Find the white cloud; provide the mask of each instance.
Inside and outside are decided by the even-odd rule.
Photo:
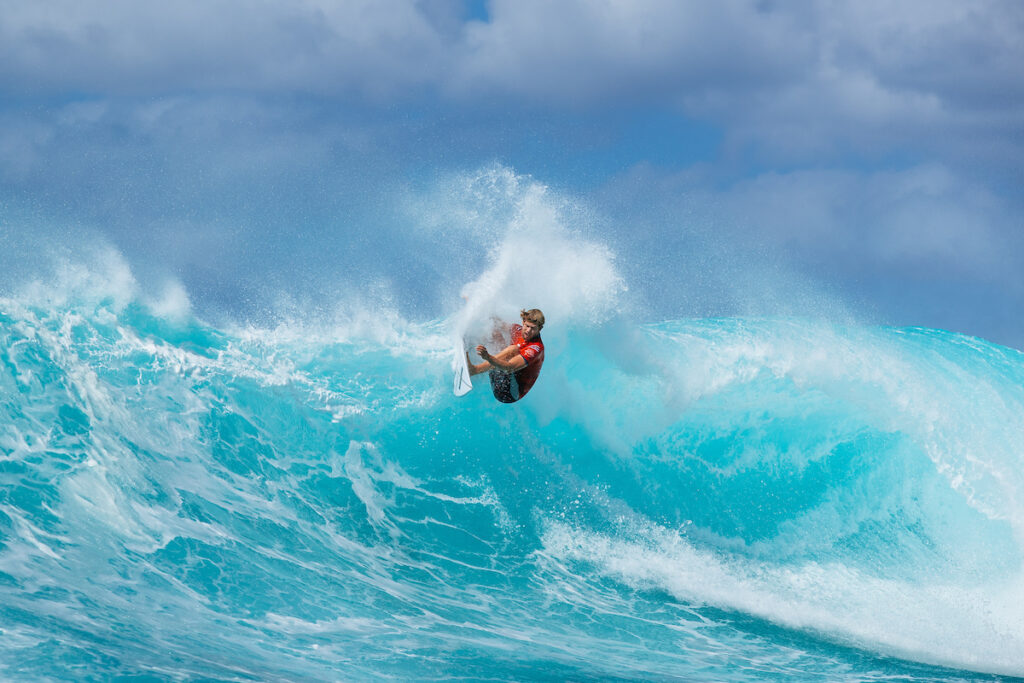
[[[1012,223],[1013,208],[986,189],[940,165],[927,165],[894,171],[804,171],[768,175],[738,184],[730,192],[729,201],[759,218],[747,224],[767,237],[802,252],[804,259],[844,262],[854,271],[872,263],[909,267],[923,264],[951,275],[964,274],[983,279],[998,278],[1024,265],[1009,260],[1023,256],[1002,232]],[[824,258],[809,259],[816,254]]]
[[[553,107],[668,105],[721,126],[735,149],[755,148],[798,160],[821,152],[883,151],[895,145],[1000,155],[1007,164],[1020,152],[1024,111],[1024,4],[1012,0],[972,3],[944,0],[912,2],[774,2],[758,0],[706,3],[665,0],[490,0],[488,22],[463,21],[461,1],[423,3],[409,0],[305,0],[297,2],[86,0],[4,0],[0,20],[0,93],[18,97],[75,92],[101,96],[127,94],[164,97],[199,92],[278,93],[381,100],[450,97],[466,105],[495,97]]]
[[[841,263],[846,269],[861,270],[873,264],[901,267],[926,265],[950,275],[963,274],[984,279],[1008,274],[1009,267],[1023,267],[1024,263],[1006,263],[1012,251],[998,233],[1010,222],[1010,210],[987,191],[960,178],[942,166],[926,166],[897,171],[865,173],[846,171],[805,171],[761,176],[733,187],[723,204],[729,206],[730,222],[795,254],[797,261]]]
[[[282,90],[288,92],[339,93],[351,90],[372,94],[386,93],[436,77],[441,68],[443,31],[441,3],[428,16],[416,4],[399,0],[352,0],[342,3],[314,0],[284,3],[231,0],[186,0],[170,3],[123,0],[56,0],[40,4],[31,0],[5,0],[0,22],[0,77],[6,89],[24,94],[68,90],[107,94],[129,93],[167,95],[175,92],[226,88],[247,91]]]
[[[931,147],[956,142],[943,140],[943,132],[986,138],[1020,131],[1024,117],[1024,80],[1019,77],[1024,58],[1024,4],[994,1],[983,5],[947,1],[920,3],[771,3],[759,2],[681,3],[662,0],[545,3],[538,0],[494,0],[491,23],[469,25],[464,46],[468,52],[451,84],[467,92],[494,91],[563,104],[660,102],[678,104],[684,112],[723,125],[733,146],[759,145],[773,154],[797,159],[824,152],[876,151],[907,144]]]
[[[931,164],[891,171],[811,170],[766,173],[723,186],[715,173],[705,175],[695,169],[671,177],[651,167],[638,167],[596,192],[605,211],[623,226],[624,237],[613,246],[624,255],[624,261],[655,282],[647,291],[695,293],[686,303],[702,315],[754,311],[812,313],[822,308],[805,295],[816,286],[838,293],[840,299],[857,307],[859,300],[887,311],[896,323],[919,322],[1020,342],[1020,329],[999,328],[994,312],[1018,306],[1024,295],[1019,275],[1024,268],[1024,233],[1020,232],[1019,203],[998,195],[973,179],[941,165]],[[949,291],[958,291],[963,300],[949,302]],[[919,312],[932,311],[930,319]]]
[[[456,85],[466,89],[501,89],[531,97],[538,97],[563,102],[607,100],[625,96],[645,100],[673,99],[692,88],[712,89],[722,82],[746,86],[763,84],[802,69],[800,61],[810,46],[804,41],[785,38],[793,32],[790,17],[774,14],[762,14],[746,4],[712,3],[682,3],[659,0],[548,3],[540,0],[494,0],[489,23],[470,24],[466,32],[466,57],[459,62]]]

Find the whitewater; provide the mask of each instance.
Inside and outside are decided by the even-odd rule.
[[[148,292],[119,253],[61,263],[51,278],[23,283],[0,298],[0,678],[7,680],[398,680],[975,681],[1024,677],[1024,357],[1021,352],[950,332],[790,317],[685,318],[642,323],[627,314],[628,288],[608,247],[569,229],[542,187],[519,188],[482,274],[464,285],[445,316],[411,321],[386,305],[356,305],[334,315],[299,316],[270,325],[207,322],[194,313],[183,286]],[[513,321],[519,308],[537,306],[547,314],[545,367],[527,399],[511,406],[494,402],[483,377],[469,396],[452,396],[449,352],[455,336],[484,340],[492,316]]]

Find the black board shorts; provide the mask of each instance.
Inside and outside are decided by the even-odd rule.
[[[505,372],[497,370],[491,370],[489,374],[492,391],[494,396],[499,402],[506,403],[512,403],[517,401],[520,397],[518,384],[514,373]]]

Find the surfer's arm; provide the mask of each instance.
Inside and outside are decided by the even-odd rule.
[[[491,367],[500,369],[509,372],[514,372],[519,370],[526,366],[526,362],[520,353],[517,345],[510,345],[496,355],[491,355],[483,345],[477,345],[476,351],[485,362],[485,364],[474,365],[474,369],[486,364],[488,366],[476,371],[477,373],[485,371]]]

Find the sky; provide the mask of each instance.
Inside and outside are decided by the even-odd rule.
[[[573,209],[569,227],[613,249],[639,316],[648,319],[733,315],[813,315],[851,317],[870,324],[946,328],[1024,349],[1024,18],[1024,4],[1014,0],[811,1],[545,0],[263,0],[0,0],[0,286],[35,276],[57,252],[78,254],[102,244],[118,251],[141,281],[171,278],[183,285],[198,314],[252,315],[273,300],[385,295],[405,315],[426,318],[443,314],[454,291],[482,267],[489,239],[436,229],[458,210],[445,190],[456,180],[509,174],[543,185]]]

